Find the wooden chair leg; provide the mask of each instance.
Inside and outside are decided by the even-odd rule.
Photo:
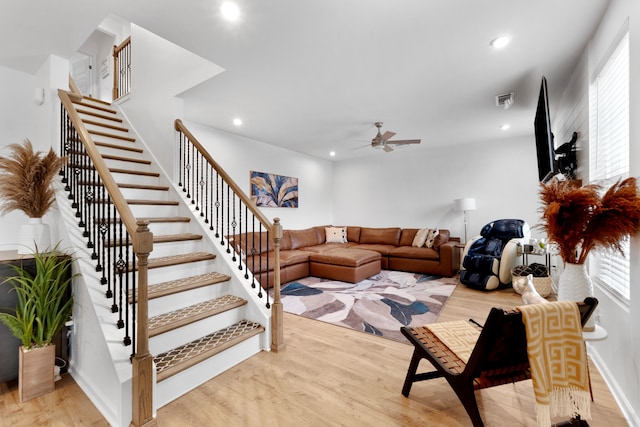
[[[474,389],[472,384],[462,383],[455,383],[449,382],[467,412],[471,420],[474,427],[485,427],[478,408]]]
[[[416,374],[419,363],[420,363],[421,357],[417,349],[414,349],[413,355],[408,369],[402,391],[402,394],[406,397],[408,397]]]

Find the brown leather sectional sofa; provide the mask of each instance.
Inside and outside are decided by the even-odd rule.
[[[440,230],[432,248],[411,246],[418,229],[414,228],[403,229],[398,227],[380,228],[353,226],[346,226],[346,243],[327,243],[325,231],[327,226],[316,226],[307,229],[297,230],[283,230],[283,236],[280,243],[280,279],[282,284],[310,276],[322,277],[355,283],[380,272],[380,269],[403,271],[451,277],[457,272],[459,264],[459,250],[455,246],[461,239],[449,236],[449,230]],[[273,242],[263,233],[249,233],[235,236],[231,239],[231,245],[239,249],[249,269],[263,286],[272,286],[274,282]],[[234,245],[234,241],[240,244]]]

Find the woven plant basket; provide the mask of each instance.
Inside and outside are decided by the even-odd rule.
[[[551,294],[553,289],[551,277],[549,275],[547,267],[542,264],[534,263],[527,266],[523,265],[516,266],[512,270],[512,284],[514,289],[517,293],[522,294],[522,289],[524,289],[526,285],[527,277],[529,274],[533,274],[533,284],[537,292],[544,298]]]

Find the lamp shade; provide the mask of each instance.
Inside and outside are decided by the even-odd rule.
[[[459,199],[455,199],[454,202],[454,210],[457,211],[471,211],[476,209],[476,202],[475,198],[461,198]]]

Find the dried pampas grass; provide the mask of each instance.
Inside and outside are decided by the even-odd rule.
[[[550,241],[557,244],[562,258],[566,263],[583,264],[591,250],[598,248],[612,249],[623,253],[621,243],[624,238],[640,230],[640,199],[635,178],[628,178],[614,184],[601,196],[602,187],[593,183],[580,187],[569,181],[552,180],[547,184],[541,184],[540,199],[543,205],[540,210],[542,215],[539,227],[545,231]]]
[[[55,201],[55,190],[52,186],[54,178],[66,161],[65,157],[59,157],[51,148],[47,154],[40,151],[34,152],[31,142],[27,138],[23,144],[13,144],[9,145],[10,154],[5,157],[0,157],[0,214],[4,214],[18,209],[31,218],[40,218],[46,214]]]

